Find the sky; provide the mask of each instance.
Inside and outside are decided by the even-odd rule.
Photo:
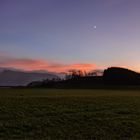
[[[0,0],[0,67],[5,67],[16,68],[24,70],[45,70],[55,72],[64,72],[73,69],[87,70],[102,69],[113,66],[125,67],[140,72],[140,22],[140,0]]]

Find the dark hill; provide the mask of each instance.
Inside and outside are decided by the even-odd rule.
[[[140,74],[130,70],[124,68],[112,67],[110,68],[109,68],[106,70],[105,70],[103,75],[104,81],[106,84],[114,84],[125,85],[123,84],[128,85],[135,85],[140,84]]]

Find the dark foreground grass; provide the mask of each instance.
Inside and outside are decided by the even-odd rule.
[[[22,139],[51,140],[64,140],[62,139],[71,140],[90,140],[94,139],[109,140],[119,140],[117,139],[126,140],[140,140],[140,91],[129,91],[125,90],[121,91],[117,90],[58,90],[36,89],[0,89],[0,139],[18,139],[18,140]]]

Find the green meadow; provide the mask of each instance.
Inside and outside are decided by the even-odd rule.
[[[44,140],[96,140],[119,140],[117,139],[126,140],[140,140],[140,90],[85,90],[73,90],[45,89],[0,89],[0,139],[4,139],[11,140],[9,139]]]

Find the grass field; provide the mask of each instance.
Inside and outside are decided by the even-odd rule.
[[[94,139],[105,140],[119,140],[117,139],[126,140],[140,140],[140,90],[100,90],[59,90],[37,89],[0,89],[0,139],[18,139],[18,140],[22,139],[51,140],[64,140],[62,139],[71,140],[90,140]]]

